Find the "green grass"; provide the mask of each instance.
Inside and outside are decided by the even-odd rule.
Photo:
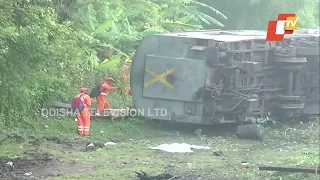
[[[182,175],[187,174],[200,175],[207,179],[297,179],[318,179],[316,175],[296,174],[290,174],[274,172],[258,171],[258,165],[283,166],[299,166],[314,167],[318,165],[319,161],[319,144],[318,129],[314,126],[307,124],[295,128],[298,130],[285,134],[285,129],[281,129],[271,130],[268,139],[262,142],[247,140],[241,140],[229,134],[225,135],[219,133],[195,132],[196,128],[188,128],[180,127],[170,128],[166,125],[144,123],[142,120],[132,119],[125,120],[121,122],[110,123],[108,119],[102,120],[100,122],[92,121],[91,132],[90,137],[81,137],[76,141],[101,141],[103,142],[114,141],[118,144],[114,146],[108,146],[101,148],[96,151],[84,152],[77,149],[71,149],[58,144],[47,142],[37,150],[53,154],[64,162],[76,162],[87,165],[93,166],[93,168],[85,172],[74,172],[61,177],[51,177],[52,180],[67,179],[109,179],[120,180],[133,179],[135,175],[134,171],[144,171],[151,174],[158,174],[162,172],[169,172]],[[78,138],[75,130],[77,126],[75,122],[71,119],[63,119],[58,121],[42,120],[37,122],[38,126],[33,130],[36,137],[51,136],[57,136],[62,139],[71,139]],[[148,149],[148,147],[158,145],[162,143],[174,143],[172,142],[185,143],[210,146],[212,150],[206,151],[196,151],[190,154],[174,154]],[[0,154],[4,156],[8,156],[12,157],[20,155],[25,151],[34,148],[28,144],[24,143],[19,144],[12,142],[2,145]],[[241,161],[246,161],[250,163],[249,168],[245,168],[241,166]],[[223,151],[224,156],[214,156],[213,151]],[[306,151],[314,153],[307,155],[303,153]],[[21,134],[25,136],[29,133]]]

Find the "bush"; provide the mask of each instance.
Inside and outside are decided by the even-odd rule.
[[[59,24],[57,20],[56,14],[53,9],[33,5],[21,7],[7,3],[0,15],[2,17],[7,17],[5,24],[1,24],[0,44],[1,48],[0,55],[0,62],[1,66],[0,77],[1,82],[0,87],[0,98],[1,103],[0,110],[0,118],[11,121],[4,121],[5,125],[10,125],[17,121],[21,122],[35,116],[37,109],[45,105],[45,103],[52,99],[59,100],[66,100],[74,95],[78,89],[80,85],[88,85],[90,76],[93,69],[93,63],[95,56],[91,56],[91,51],[84,45],[93,40],[83,32],[72,29],[67,23]],[[15,12],[19,8],[19,13]]]

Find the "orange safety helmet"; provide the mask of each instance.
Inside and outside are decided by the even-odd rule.
[[[124,65],[120,68],[123,70],[128,70],[129,68],[129,66],[125,64],[126,65]]]
[[[87,90],[87,88],[83,87],[80,88],[80,93],[85,93]]]
[[[120,74],[123,76],[125,76],[127,71],[129,70],[129,66],[127,65],[123,65],[120,70]]]
[[[105,81],[108,82],[114,82],[114,79],[111,77],[107,77]]]

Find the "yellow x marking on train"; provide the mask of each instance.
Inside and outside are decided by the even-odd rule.
[[[170,74],[172,74],[175,70],[176,69],[172,68],[161,74],[158,74],[152,71],[151,69],[147,68],[144,70],[151,75],[152,77],[153,75],[153,79],[150,80],[145,83],[144,86],[145,88],[153,84],[158,81],[162,82],[163,84],[172,89],[175,89],[173,88],[175,87],[164,78]]]

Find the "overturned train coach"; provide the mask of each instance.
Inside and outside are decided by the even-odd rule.
[[[164,34],[150,36],[143,39],[138,48],[132,62],[130,83],[132,96],[135,108],[150,113],[143,113],[146,118],[198,124],[212,124],[247,121],[256,118],[277,117],[283,120],[299,115],[319,115],[319,32],[315,30],[300,30],[290,35],[286,35],[284,41],[278,42],[266,42],[266,32],[254,31],[226,31],[214,30],[212,31],[202,31]],[[159,109],[166,109],[166,113],[157,113]]]

